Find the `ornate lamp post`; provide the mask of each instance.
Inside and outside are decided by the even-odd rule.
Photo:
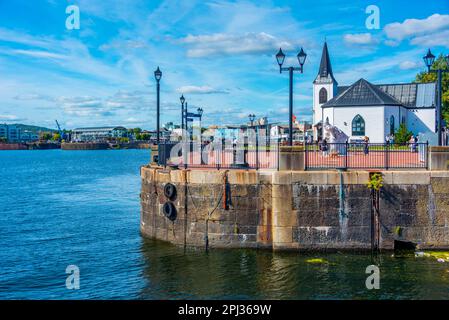
[[[159,136],[160,138],[160,80],[162,76],[162,73],[158,66],[156,71],[154,71],[154,75],[157,82],[157,125],[157,145],[159,145],[160,140]]]
[[[255,115],[253,114],[249,114],[248,116],[251,124],[251,128],[253,125],[253,123],[255,119]]]
[[[297,55],[297,57],[300,67],[282,67],[285,59],[285,55],[280,47],[280,51],[276,54],[276,58],[279,65],[280,74],[283,71],[289,71],[289,142],[290,147],[293,143],[293,122],[292,124],[293,118],[293,72],[296,71],[303,73],[303,66],[305,62],[307,55],[302,48]]]
[[[432,65],[433,65],[436,57],[432,54],[429,48],[427,54],[423,58],[424,61],[429,73],[437,73],[437,123],[438,145],[441,146],[442,144],[442,74],[449,71],[449,55],[445,56],[446,66],[446,70],[439,67],[436,69],[431,69]]]
[[[180,97],[180,101],[182,106],[182,112],[181,116],[182,120],[181,127],[182,131],[184,128],[184,107],[185,99],[183,95]]]
[[[202,142],[202,120],[203,110],[202,108],[198,108],[197,110],[197,114],[199,118],[199,134],[200,146]]]

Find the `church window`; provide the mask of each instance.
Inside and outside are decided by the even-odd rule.
[[[390,134],[394,134],[395,130],[395,119],[393,115],[391,115],[390,120]]]
[[[319,92],[319,103],[321,104],[326,103],[328,99],[327,96],[327,90],[325,88],[321,88]]]
[[[352,121],[352,135],[355,136],[364,136],[365,134],[365,122],[363,118],[359,115],[356,115]]]

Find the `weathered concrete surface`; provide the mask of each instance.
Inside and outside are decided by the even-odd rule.
[[[370,176],[367,171],[356,171],[342,172],[344,192],[340,192],[340,174],[334,171],[322,172],[251,170],[164,170],[160,168],[142,167],[141,216],[141,231],[143,235],[182,245],[195,246],[206,246],[206,237],[210,247],[262,247],[277,250],[368,249],[371,245],[371,203],[370,190],[365,186]],[[380,199],[381,249],[392,249],[394,240],[414,241],[422,248],[449,248],[449,171],[419,171],[415,172],[389,171],[383,173],[384,181]],[[177,187],[177,195],[173,202],[177,210],[177,220],[171,221],[162,214],[162,206],[167,200],[163,191],[165,184],[171,182]],[[228,210],[224,209],[225,178],[229,184],[231,203]]]

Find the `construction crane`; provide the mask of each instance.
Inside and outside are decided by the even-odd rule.
[[[60,126],[57,120],[55,120],[60,136],[60,141],[64,139],[64,132],[62,131]]]

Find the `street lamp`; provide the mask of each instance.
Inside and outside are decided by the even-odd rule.
[[[254,122],[256,116],[254,115],[256,114],[249,114],[248,116],[251,124],[251,128],[253,126],[253,122]]]
[[[203,113],[203,109],[202,108],[198,108],[197,110],[198,116],[199,114],[200,122],[201,122],[202,115]]]
[[[291,146],[293,143],[293,85],[293,72],[296,71],[303,73],[303,66],[305,62],[307,56],[302,47],[297,57],[300,67],[292,67],[294,66],[286,67],[282,67],[285,59],[285,55],[280,47],[279,51],[276,55],[276,59],[279,66],[280,74],[283,71],[289,71],[289,145]]]
[[[154,75],[157,82],[157,126],[157,145],[159,145],[160,127],[160,80],[162,76],[162,73],[158,66],[156,71],[154,71]]]
[[[442,144],[442,74],[449,71],[449,54],[444,59],[446,63],[446,69],[442,69],[439,65],[436,69],[431,69],[431,68],[435,61],[435,56],[432,54],[429,48],[427,53],[423,58],[424,61],[429,73],[437,73],[437,123],[438,145],[441,146]]]
[[[181,97],[180,96],[180,100],[182,107],[182,111],[181,115],[182,121],[181,125],[182,135],[184,135],[183,131],[184,129],[184,107],[185,99],[183,95],[183,93]]]

